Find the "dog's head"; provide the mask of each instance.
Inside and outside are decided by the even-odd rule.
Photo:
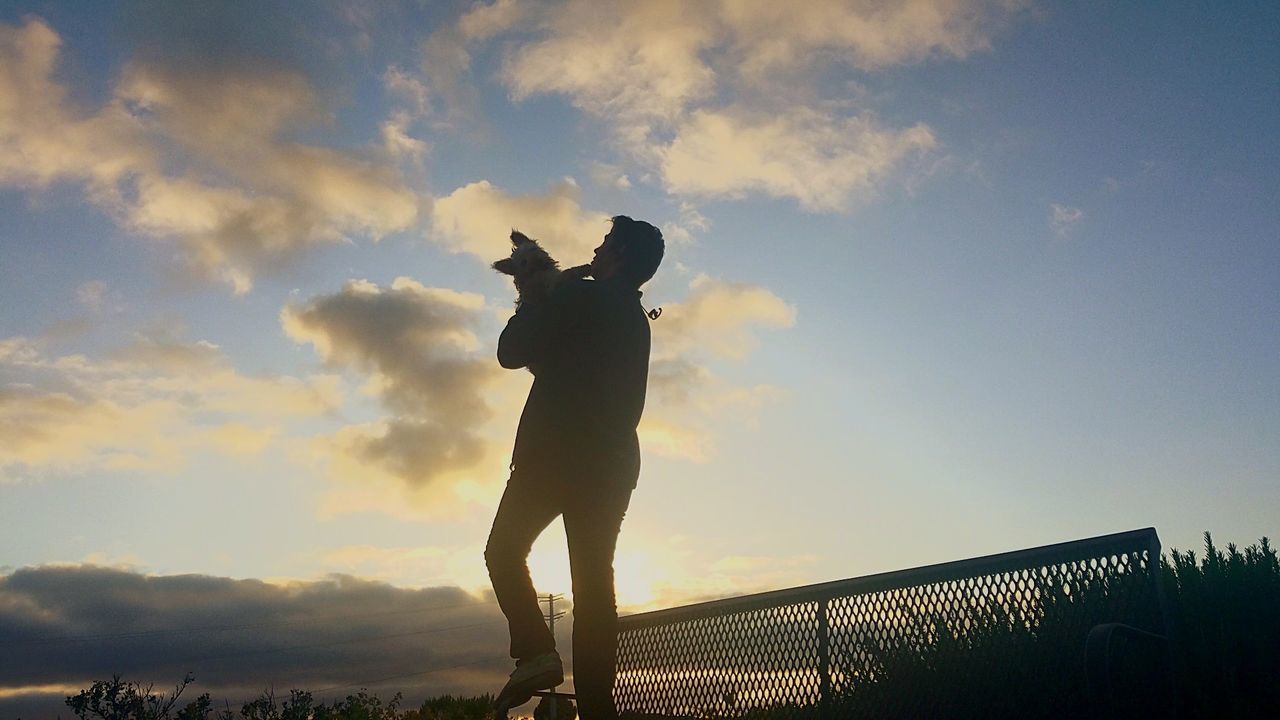
[[[558,269],[558,264],[536,241],[513,229],[510,236],[512,247],[511,255],[493,263],[492,267],[499,272],[516,277],[526,278],[550,270]]]

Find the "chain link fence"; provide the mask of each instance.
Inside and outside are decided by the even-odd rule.
[[[793,718],[1088,717],[1084,655],[1086,636],[1095,625],[1117,622],[1167,636],[1159,576],[1160,544],[1151,528],[1051,546],[621,617],[615,699],[624,718]],[[1141,685],[1160,687],[1161,669],[1148,656],[1132,655],[1132,666],[1116,668]]]

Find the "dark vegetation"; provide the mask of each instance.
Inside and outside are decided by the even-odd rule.
[[[1183,718],[1280,718],[1280,559],[1267,538],[1242,550],[1230,543],[1224,552],[1215,546],[1209,533],[1205,533],[1205,553],[1198,558],[1193,551],[1173,552],[1162,564],[1165,585],[1178,634],[1176,654],[1181,712]]]
[[[1176,698],[1170,698],[1158,659],[1136,647],[1119,669],[1130,681],[1120,689],[1127,716],[1145,716],[1174,700],[1181,718],[1280,718],[1280,559],[1267,538],[1242,550],[1230,543],[1221,551],[1206,532],[1204,553],[1173,551],[1162,559],[1160,569],[1175,630],[1173,673],[1176,677]],[[841,690],[827,707],[712,708],[699,715],[740,718],[860,717],[869,706],[878,708],[874,717],[956,717],[1088,717],[1094,714],[1081,698],[1070,699],[1032,692],[1039,704],[1002,707],[991,699],[1011,696],[1010,689],[1038,683],[1034,668],[1058,666],[1067,674],[1083,672],[1082,663],[1062,660],[1080,655],[1079,637],[1054,634],[1052,623],[1037,623],[992,607],[974,623],[972,616],[962,627],[933,619],[926,644],[873,650],[868,671],[849,672]],[[401,709],[399,693],[386,703],[364,691],[331,704],[315,703],[310,693],[293,689],[287,699],[278,700],[269,692],[233,711],[228,707],[216,709],[207,693],[180,707],[177,700],[192,679],[190,675],[168,696],[116,679],[100,682],[65,701],[80,720],[425,720],[476,720],[486,717],[493,698],[432,697],[416,709]],[[1085,613],[1107,593],[1120,589],[1103,583],[1068,596],[1046,593],[1041,618],[1064,612]],[[1082,679],[1067,679],[1079,687]]]
[[[472,697],[439,696],[427,699],[416,709],[401,708],[402,694],[396,693],[388,703],[364,690],[328,704],[316,702],[310,692],[294,689],[286,699],[278,699],[272,691],[265,691],[257,698],[234,710],[225,705],[215,709],[210,695],[206,693],[179,707],[179,698],[194,679],[189,673],[169,695],[154,692],[152,687],[123,681],[118,676],[106,681],[95,682],[90,688],[66,699],[66,703],[80,720],[479,720],[490,717],[494,699],[491,695]]]

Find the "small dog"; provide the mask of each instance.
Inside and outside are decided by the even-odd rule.
[[[524,302],[546,300],[557,285],[564,279],[581,279],[589,274],[591,266],[587,265],[561,270],[558,262],[535,240],[514,229],[510,235],[512,246],[511,256],[492,263],[493,270],[512,276],[518,295],[516,302],[517,309]]]

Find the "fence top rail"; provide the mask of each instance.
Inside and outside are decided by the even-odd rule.
[[[949,581],[961,580],[998,573],[1047,566],[1080,559],[1148,551],[1151,558],[1159,558],[1160,544],[1155,528],[1140,529],[1032,548],[846,579],[703,602],[619,617],[619,632],[694,619],[862,594]]]

